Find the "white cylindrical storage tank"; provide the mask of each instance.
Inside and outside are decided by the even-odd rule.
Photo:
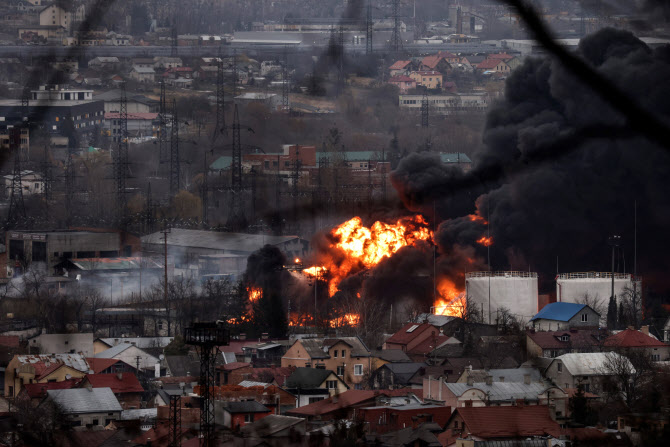
[[[538,279],[537,272],[503,271],[495,272],[472,272],[466,273],[466,295],[469,305],[474,305],[478,311],[482,313],[483,322],[495,324],[499,309],[505,308],[518,319],[525,323],[531,319],[538,311]]]
[[[610,297],[612,293],[612,272],[574,272],[572,273],[563,273],[558,275],[556,280],[557,294],[557,301],[562,302],[583,303],[588,295],[588,301],[596,303],[597,311],[601,313],[601,318],[605,318]],[[617,302],[619,302],[626,289],[633,290],[641,294],[641,282],[640,278],[633,279],[633,275],[624,273],[614,273],[614,293],[617,298]]]

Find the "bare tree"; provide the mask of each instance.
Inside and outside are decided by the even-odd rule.
[[[606,359],[602,367],[602,373],[605,377],[603,384],[603,390],[609,398],[618,399],[622,400],[629,410],[633,410],[644,396],[640,391],[646,380],[649,380],[652,367],[650,359],[644,350],[637,350],[625,352],[626,356],[618,352],[610,352],[606,354]]]
[[[607,309],[603,300],[601,300],[599,294],[592,295],[587,291],[580,297],[576,298],[575,302],[579,304],[583,304],[588,306],[600,315],[600,320],[605,321],[607,314]]]
[[[640,291],[635,288],[625,286],[620,296],[620,303],[622,304],[624,312],[625,320],[636,329],[642,320],[642,299]]]

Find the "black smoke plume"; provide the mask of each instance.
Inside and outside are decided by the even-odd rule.
[[[482,257],[486,248],[474,242],[487,232],[486,219],[495,244],[490,248],[492,269],[531,269],[541,273],[541,289],[551,292],[556,269],[563,271],[611,270],[611,252],[606,239],[616,233],[624,238],[624,247],[617,260],[618,270],[633,272],[634,213],[637,209],[637,270],[658,290],[668,290],[670,283],[666,278],[670,262],[664,253],[670,242],[670,206],[667,174],[670,170],[670,156],[667,150],[650,141],[649,136],[635,132],[626,126],[626,118],[571,74],[557,61],[547,58],[528,60],[509,77],[504,98],[489,112],[482,150],[474,155],[472,171],[465,173],[436,164],[434,155],[415,154],[403,160],[392,176],[393,183],[407,208],[430,216],[434,206],[440,219],[446,220],[440,225],[437,237],[442,252],[448,253],[455,244],[473,246]],[[577,55],[641,106],[666,123],[670,110],[670,46],[652,49],[628,32],[606,29],[581,40]],[[476,214],[484,219],[473,219],[467,214]]]

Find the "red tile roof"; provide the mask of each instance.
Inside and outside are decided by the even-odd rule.
[[[43,379],[64,365],[64,363],[60,362],[54,363],[50,363],[48,366],[44,363],[41,362],[39,363],[30,364],[35,368],[35,380],[41,380]]]
[[[627,329],[607,338],[603,341],[604,346],[613,347],[631,348],[640,347],[666,347],[666,344],[656,339],[637,330],[631,329]]]
[[[504,61],[493,59],[487,59],[477,64],[477,69],[492,69],[496,67],[499,63],[504,62]]]
[[[426,355],[433,351],[436,347],[440,345],[449,339],[446,335],[439,334],[434,337],[429,337],[424,340],[410,350],[406,351],[408,355]]]
[[[224,346],[220,346],[219,349],[222,352],[232,352],[236,354],[243,355],[243,347],[259,344],[257,340],[231,340],[228,345]]]
[[[242,362],[232,362],[232,363],[221,365],[217,368],[228,371],[244,368],[249,367],[252,365],[250,363]]]
[[[398,75],[400,76],[395,76],[391,77],[388,81],[389,83],[402,82],[415,82],[414,79],[404,75]]]
[[[510,55],[505,53],[499,53],[495,54],[489,54],[488,57],[490,59],[496,59],[506,61],[514,58],[515,56]]]
[[[459,59],[459,56],[456,55],[447,51],[441,51],[437,53],[440,56],[447,59]]]
[[[0,335],[0,346],[8,348],[18,348],[19,346],[19,336],[13,335]]]
[[[550,418],[549,407],[533,405],[535,406],[514,406],[499,407],[495,406],[485,407],[462,407],[455,409],[452,418],[457,414],[461,416],[470,434],[481,438],[517,438],[521,437],[550,435],[558,437],[561,433],[561,427]]]
[[[399,389],[397,390],[348,390],[336,396],[288,411],[287,415],[308,416],[324,415],[352,406],[374,400],[378,396],[386,396],[390,397],[405,396],[410,393],[415,394],[416,390],[410,389]]]
[[[416,337],[420,334],[430,329],[435,327],[428,323],[417,324],[415,323],[408,323],[386,340],[386,343],[399,344],[407,344]],[[410,332],[407,331],[413,326],[418,326]]]
[[[118,374],[87,374],[83,383],[89,382],[93,388],[102,388],[109,387],[115,394],[122,393],[142,393],[144,390],[134,373],[120,373]]]
[[[100,372],[105,370],[115,364],[122,361],[118,359],[94,358],[86,358],[86,362],[87,361],[92,371],[96,374],[100,373]]]
[[[398,60],[400,61],[396,61],[393,65],[388,68],[391,70],[398,70],[406,68],[410,63],[412,61]]]
[[[24,388],[27,394],[31,398],[42,398],[46,396],[48,390],[68,389],[76,387],[80,383],[82,379],[70,379],[59,382],[35,383],[24,384]]]
[[[438,55],[433,55],[431,56],[427,56],[423,58],[421,63],[422,65],[430,68],[431,69],[435,69],[439,63],[443,58],[442,56]]]

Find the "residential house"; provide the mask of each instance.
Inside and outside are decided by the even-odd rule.
[[[344,392],[349,388],[334,372],[325,369],[305,368],[296,368],[284,383],[284,389],[290,393],[296,395],[298,398],[297,406],[299,407],[313,403]]]
[[[73,334],[42,334],[29,340],[29,346],[30,352],[37,352],[41,354],[67,353],[74,354],[81,354],[88,358],[94,354],[93,345],[93,333],[75,333]]]
[[[388,363],[383,365],[372,373],[370,379],[370,385],[375,389],[394,389],[407,387],[411,387],[410,379],[421,369],[427,366],[425,363],[413,363]]]
[[[153,68],[162,70],[172,68],[179,67],[183,67],[183,62],[181,58],[176,57],[172,57],[156,56],[153,60]]]
[[[166,78],[173,79],[183,78],[186,79],[193,79],[194,70],[190,67],[181,66],[179,67],[174,67],[166,69],[163,76]]]
[[[162,354],[162,348],[164,348],[174,340],[174,336],[157,336],[155,337],[105,337],[97,338],[94,342],[94,354],[96,355],[111,348],[121,344],[129,344],[135,346],[148,352],[153,353],[152,350],[159,350]]]
[[[555,302],[545,305],[530,321],[533,328],[537,331],[552,331],[569,330],[570,328],[591,327],[599,327],[600,315],[590,307],[584,304],[564,302]]]
[[[491,59],[487,59],[477,64],[476,69],[477,71],[485,73],[488,72],[494,73],[507,74],[510,72],[510,68],[503,60]]]
[[[389,67],[390,76],[402,76],[406,75],[410,72],[412,64],[411,60],[399,60]]]
[[[40,26],[58,26],[64,28],[69,33],[72,31],[74,22],[83,20],[85,13],[85,7],[83,4],[79,5],[72,5],[72,7],[67,9],[56,3],[50,3],[45,5],[39,14],[39,22]]]
[[[486,56],[484,55],[469,55],[462,58],[461,62],[465,67],[469,67],[473,70],[477,68],[478,64],[486,60]]]
[[[159,68],[154,66],[155,62],[153,58],[143,58],[139,57],[141,58],[132,58],[130,63],[134,66],[136,66],[144,68]]]
[[[113,374],[88,374],[84,377],[79,386],[81,388],[91,387],[95,389],[100,388],[110,388],[118,400],[123,409],[137,409],[141,408],[141,402],[144,389],[134,373],[119,373]]]
[[[86,359],[93,374],[105,374],[128,373],[138,373],[135,367],[126,363],[121,360],[112,358],[112,359],[88,357]]]
[[[295,408],[297,403],[296,396],[283,389],[278,386],[265,383],[249,381],[244,381],[234,388],[244,388],[243,392],[234,393],[239,396],[239,400],[248,400],[251,398],[263,404],[274,411],[275,414],[282,414],[286,411]],[[225,400],[237,400],[235,399],[224,399]],[[223,389],[225,387],[219,387]]]
[[[108,359],[117,359],[131,365],[136,365],[138,370],[154,370],[156,364],[159,364],[159,359],[134,345],[129,343],[122,343],[99,353],[94,356],[95,358]]]
[[[405,390],[349,390],[343,393],[286,412],[287,415],[305,418],[310,421],[353,420],[358,409],[365,407],[379,406],[383,404],[390,405],[394,405],[407,404],[409,399],[409,404],[419,404],[422,402],[412,390],[407,389]]]
[[[605,329],[576,329],[556,331],[536,331],[532,329],[526,332],[526,349],[528,357],[544,357],[553,358],[567,353],[590,352],[600,351],[607,332]]]
[[[414,403],[410,404],[370,406],[357,409],[356,414],[356,420],[365,423],[368,428],[370,433],[379,434],[400,430],[408,427],[415,428],[424,423],[435,423],[441,428],[445,426],[451,415],[452,410],[449,406],[429,404]]]
[[[77,388],[83,379],[69,379],[59,382],[33,383],[24,384],[22,389],[16,398],[17,401],[26,400],[30,400],[36,407],[47,395],[47,390],[53,390]]]
[[[526,367],[503,369],[472,369],[471,367],[465,369],[461,375],[456,381],[456,383],[479,382],[485,382],[490,376],[494,382],[520,382],[527,383],[542,382],[542,376],[538,368]]]
[[[263,341],[245,346],[242,348],[245,361],[252,362],[255,367],[279,365],[281,363],[281,359],[288,349],[288,341],[284,340],[280,341]]]
[[[219,383],[222,385],[236,385],[245,380],[250,379],[253,371],[253,368],[251,364],[246,362],[233,362],[217,366],[217,370],[219,375]]]
[[[270,367],[266,368],[253,368],[250,380],[271,384],[279,386],[283,386],[285,381],[292,373],[294,368],[286,367]]]
[[[394,85],[399,88],[401,93],[407,93],[408,90],[416,88],[416,81],[413,79],[405,75],[398,75],[391,77],[388,81],[388,83]]]
[[[485,382],[473,382],[472,377],[465,383],[447,383],[442,378],[434,379],[429,378],[424,379],[423,388],[424,399],[441,402],[452,408],[493,406],[515,406],[520,401],[527,405],[552,405],[552,418],[561,418],[568,414],[568,393],[558,387],[546,382],[532,382],[528,375],[523,382],[493,382],[493,377],[488,375]]]
[[[247,424],[258,421],[272,414],[272,410],[254,400],[248,401],[215,401],[215,422],[224,426],[230,429],[236,430]]]
[[[551,418],[549,406],[531,406],[520,405],[512,407],[464,407],[455,409],[446,425],[446,431],[437,436],[441,445],[447,447],[456,445],[466,447],[474,446],[477,441],[498,441],[501,446],[504,441],[521,441],[529,438],[538,437],[546,438],[548,436],[558,438],[562,433],[560,426]],[[471,443],[456,443],[458,439],[474,441]],[[547,440],[543,439],[540,445],[547,445]]]
[[[22,194],[24,197],[43,194],[44,190],[44,182],[42,178],[42,175],[31,170],[22,170],[20,179],[21,183]],[[11,197],[14,178],[14,174],[3,175],[6,196],[8,199]]]
[[[158,423],[154,427],[131,440],[128,445],[136,446],[167,447],[173,442],[173,433],[167,421]],[[181,408],[182,426],[177,434],[178,440],[178,445],[186,447],[191,445],[189,443],[196,439],[194,446],[199,446],[198,432],[197,428],[186,426],[184,421],[185,413],[189,413],[194,408]]]
[[[454,65],[460,63],[461,59],[461,57],[450,52],[446,51],[439,51],[437,55],[446,60],[449,64]]]
[[[119,420],[123,409],[114,394],[110,388],[78,388],[55,390],[48,390],[45,402],[51,401],[59,406],[64,415],[68,420],[71,426],[102,427],[109,425],[112,421]]]
[[[306,431],[306,420],[302,418],[280,415],[269,415],[258,421],[246,424],[240,429],[241,433],[244,438],[253,442],[263,440],[269,445],[290,445],[291,441],[297,436],[301,437],[305,435]]]
[[[564,354],[553,359],[549,366],[545,372],[545,376],[564,389],[571,388],[577,388],[582,384],[584,391],[599,394],[605,391],[603,381],[607,378],[614,375],[615,371],[612,368],[612,363],[620,363],[626,366],[630,371],[634,371],[634,367],[627,358],[614,352],[594,352],[590,353],[574,353]]]
[[[383,350],[388,350],[399,349],[406,353],[410,352],[415,347],[427,340],[434,339],[440,335],[439,330],[429,323],[407,323],[389,338],[388,338],[383,345]]]
[[[447,74],[452,68],[450,63],[445,58],[438,54],[424,57],[421,61],[419,67],[420,71],[435,71],[443,74]]]
[[[439,71],[417,71],[411,72],[409,76],[416,81],[417,86],[422,86],[428,89],[438,89],[442,87],[443,81],[443,76]]]
[[[146,68],[137,66],[133,66],[130,72],[130,78],[142,83],[155,83],[155,72],[153,68]]]
[[[281,359],[281,367],[305,367],[322,368],[334,371],[349,387],[360,388],[365,376],[369,373],[372,364],[370,351],[359,337],[338,337],[340,338],[312,339],[297,339]]]
[[[79,354],[54,354],[50,355],[15,355],[7,366],[5,373],[5,386],[4,388],[6,397],[16,397],[21,390],[24,384],[36,383],[59,382],[73,378],[82,378],[89,372],[90,368],[84,357]]]
[[[610,336],[603,341],[603,346],[605,350],[610,350],[633,355],[640,352],[646,354],[653,361],[665,361],[670,360],[670,346],[649,335],[649,326],[642,326],[639,331],[631,327]]]
[[[166,375],[174,377],[198,375],[200,370],[200,363],[195,353],[189,355],[165,356],[166,370]]]

